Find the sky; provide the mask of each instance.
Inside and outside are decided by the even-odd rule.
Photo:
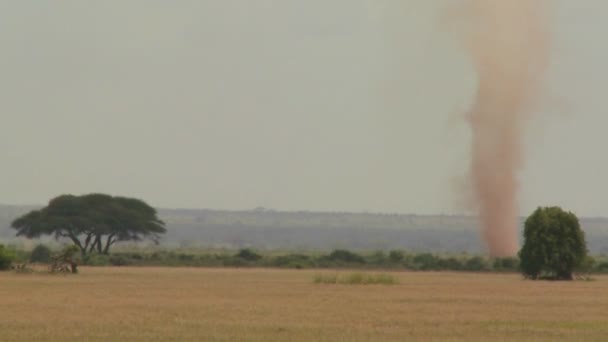
[[[111,0],[94,2],[70,1],[0,1],[0,119],[0,204],[42,204],[58,194],[100,192],[141,198],[157,207],[232,209],[250,209],[260,206],[282,210],[363,211],[428,214],[464,213],[462,185],[470,159],[470,133],[463,117],[475,92],[475,74],[464,50],[444,24],[448,7],[461,0],[202,0],[198,1]],[[607,190],[608,154],[602,150],[608,144],[605,85],[608,78],[608,43],[604,38],[608,2],[600,0],[551,0],[551,60],[541,104],[526,128],[526,164],[520,175],[520,207],[523,215],[539,206],[558,205],[584,216],[608,216]]]

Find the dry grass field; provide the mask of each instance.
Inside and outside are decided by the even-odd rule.
[[[72,276],[33,274],[0,273],[0,341],[277,341],[606,341],[608,334],[608,277],[597,277],[595,281],[559,282],[525,282],[517,275],[393,272],[399,283],[393,285],[314,284],[315,275],[334,271],[296,271],[257,269],[123,268],[83,268],[80,275]]]

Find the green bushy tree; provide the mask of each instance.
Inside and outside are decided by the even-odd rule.
[[[246,248],[239,250],[239,251],[235,256],[238,258],[249,261],[255,261],[259,260],[263,257],[251,249]]]
[[[540,207],[525,220],[524,237],[524,244],[519,253],[521,270],[525,276],[531,279],[546,278],[561,280],[573,280],[573,272],[583,264],[587,256],[587,250],[584,232],[580,227],[578,219],[573,213],[565,211],[558,207]]]

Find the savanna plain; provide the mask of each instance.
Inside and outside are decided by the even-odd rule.
[[[518,274],[489,274],[432,272],[384,272],[396,278],[397,284],[320,284],[313,281],[321,275],[351,274],[349,271],[307,270],[100,267],[82,267],[79,275],[65,275],[0,273],[0,301],[3,313],[0,322],[0,341],[302,341],[605,341],[608,334],[608,276],[597,276],[591,281],[557,282],[536,282],[523,280]]]

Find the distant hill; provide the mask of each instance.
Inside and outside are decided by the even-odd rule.
[[[168,232],[160,244],[169,247],[196,247],[237,248],[248,247],[277,250],[327,250],[337,248],[345,248],[357,250],[404,249],[413,251],[481,253],[485,250],[478,234],[476,219],[469,216],[385,214],[333,212],[283,212],[261,209],[249,211],[225,211],[198,209],[159,209],[160,216],[167,224]],[[581,218],[581,223],[586,233],[589,248],[592,254],[608,253],[608,218]],[[10,223],[14,218],[37,207],[34,206],[0,206],[0,240],[7,242],[15,241],[14,232],[10,227]]]

